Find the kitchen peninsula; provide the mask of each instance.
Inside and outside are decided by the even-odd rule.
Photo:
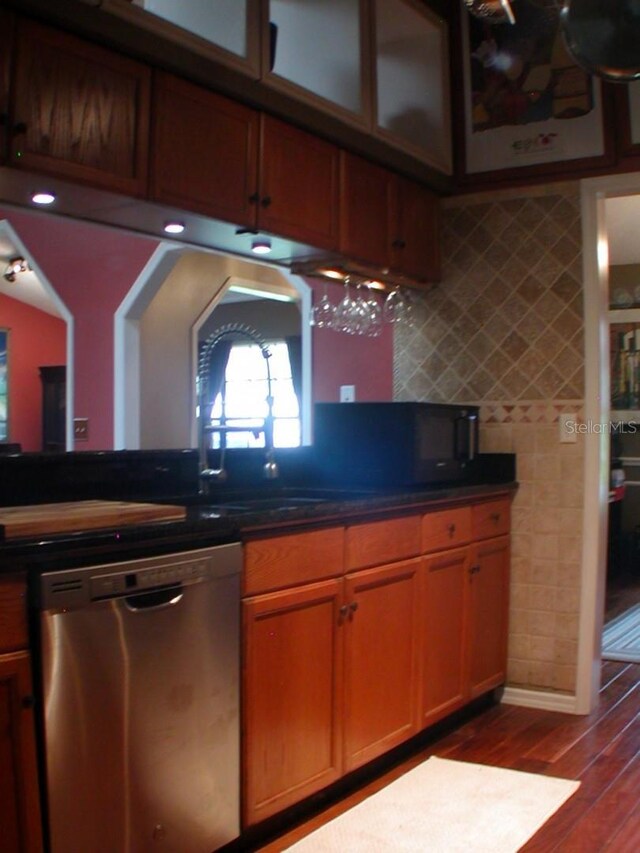
[[[40,575],[96,565],[104,570],[124,560],[162,559],[175,554],[188,558],[230,543],[241,541],[244,555],[238,603],[242,616],[242,833],[259,831],[259,823],[369,763],[505,680],[509,553],[509,509],[514,487],[512,456],[501,477],[461,486],[359,493],[300,483],[250,489],[217,497],[218,504],[201,506],[188,482],[197,468],[196,451],[164,452],[161,466],[157,452],[73,454],[77,470],[84,469],[64,498],[91,499],[90,482],[100,467],[103,499],[150,500],[187,506],[185,519],[7,540],[0,547],[0,616],[4,698],[20,760],[8,759],[6,778],[16,779],[11,807],[16,849],[40,850],[34,722],[43,725],[37,589]],[[101,797],[108,801],[110,780],[100,777]],[[4,465],[29,465],[29,458],[11,457]],[[30,589],[31,639],[27,630],[27,585]],[[168,845],[174,831],[171,815],[165,815]],[[161,488],[144,474],[156,469]],[[29,667],[33,666],[35,693],[29,685]],[[125,455],[131,459],[130,479],[126,477]],[[120,801],[124,793],[117,784],[113,795]],[[103,663],[98,655],[91,664],[98,670]],[[150,670],[162,663],[149,657]]]

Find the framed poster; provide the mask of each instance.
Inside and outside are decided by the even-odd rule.
[[[9,334],[7,329],[0,329],[0,441],[8,441],[8,338]]]
[[[460,18],[462,75],[464,94],[464,166],[466,175],[509,169],[547,166],[546,171],[558,171],[548,165],[580,160],[582,165],[591,165],[608,154],[604,128],[601,83],[577,65],[566,50],[560,28],[557,5],[543,0],[521,0],[514,8],[516,23],[489,24],[487,20],[474,17],[463,7]]]

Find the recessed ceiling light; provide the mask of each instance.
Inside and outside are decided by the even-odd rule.
[[[46,191],[40,191],[32,194],[31,199],[32,202],[39,205],[47,205],[51,204],[56,200],[56,196],[54,193]]]
[[[344,280],[345,274],[338,270],[332,269],[327,269],[323,268],[318,270],[319,274],[320,274],[326,277],[338,280]]]
[[[269,239],[257,239],[253,240],[251,249],[253,253],[258,254],[268,254],[272,251],[271,242]]]
[[[184,223],[176,221],[165,222],[164,229],[165,232],[171,234],[178,234],[182,233],[185,229]]]

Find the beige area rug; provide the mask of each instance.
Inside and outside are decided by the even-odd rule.
[[[627,662],[640,662],[640,605],[636,605],[604,626],[602,641],[602,659]]]
[[[287,849],[299,853],[387,853],[395,851],[399,853],[463,853],[515,853],[579,787],[579,782],[499,768],[432,757],[391,784]]]

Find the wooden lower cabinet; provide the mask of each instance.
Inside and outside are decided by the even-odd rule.
[[[0,846],[4,853],[39,853],[42,849],[34,724],[32,704],[32,688],[29,653],[25,651],[0,655]]]
[[[467,651],[469,636],[466,614],[468,607],[471,558],[469,546],[442,552],[425,558],[422,570],[420,598],[421,626],[420,651],[422,668],[420,680],[421,686],[421,724],[424,728],[463,706],[467,696]]]
[[[338,779],[342,774],[342,658],[343,632],[338,629],[342,620],[340,609],[343,604],[343,580],[339,579],[319,582],[245,599],[243,609],[244,653],[244,823],[251,825],[302,799]]]
[[[449,508],[430,513],[250,541],[245,549],[243,712],[243,815],[245,828],[276,814],[383,754],[475,698],[505,682],[509,575],[509,535],[489,535],[492,530],[509,531],[509,498]],[[373,564],[377,552],[383,564]]]
[[[345,642],[344,715],[344,770],[349,771],[381,755],[417,732],[416,698],[418,690],[417,646],[419,558],[408,561],[348,574],[345,579],[345,605],[349,612],[344,626]]]
[[[472,547],[468,623],[469,661],[469,698],[472,699],[502,684],[506,678],[508,627],[510,545],[508,535],[479,542]]]

